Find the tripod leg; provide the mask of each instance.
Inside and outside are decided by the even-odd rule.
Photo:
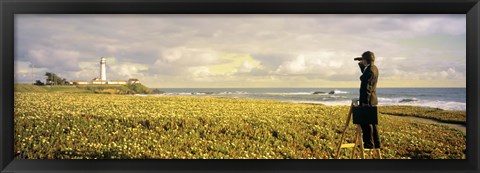
[[[352,102],[349,112],[347,116],[347,120],[344,127],[342,134],[341,139],[337,147],[337,151],[335,155],[335,158],[338,159],[339,157],[341,146],[344,140],[345,136],[345,134],[347,130],[351,117],[352,112],[353,102]]]
[[[382,159],[380,149],[376,149],[376,153],[378,157],[376,158],[381,159]]]
[[[339,157],[341,146],[344,140],[345,135],[345,131],[347,130],[344,130],[342,134],[341,139],[337,147],[337,151],[335,155],[336,159],[340,158]]]
[[[360,146],[361,158],[364,159],[365,159],[364,148],[363,144],[363,140],[361,139],[361,135],[362,131],[361,127],[358,123],[357,126],[356,133],[358,134],[357,136],[357,140],[359,140]]]
[[[353,159],[356,153],[357,148],[357,144],[358,146],[360,142],[358,139],[359,139],[358,135],[360,135],[356,132],[355,134],[354,141],[355,146],[353,147],[352,152],[351,159]]]

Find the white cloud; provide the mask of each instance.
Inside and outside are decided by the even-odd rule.
[[[324,78],[336,75],[340,75],[344,76],[349,75],[355,75],[356,68],[358,68],[356,62],[353,61],[354,54],[344,53],[346,52],[320,51],[316,51],[298,55],[296,58],[289,60],[285,61],[275,69],[275,74],[284,75],[304,75],[309,76],[315,78]]]
[[[182,80],[189,82],[211,82],[211,85],[208,87],[213,87],[215,83],[219,83],[219,81],[224,82],[234,80],[234,81],[239,79],[237,78],[233,78],[233,76],[232,75],[236,73],[236,71],[232,71],[232,72],[224,74],[215,74],[211,72],[209,67],[205,66],[199,66],[195,67],[191,67],[187,68],[187,72],[186,75],[182,76]],[[191,87],[193,86],[189,86],[187,87]]]
[[[286,62],[279,66],[275,71],[276,74],[288,75],[291,74],[304,74],[308,73],[310,69],[308,68],[306,63],[305,58],[303,55],[299,55],[296,59],[289,61]]]
[[[172,48],[168,48],[161,51],[159,56],[154,65],[162,65],[162,64],[175,66],[180,67],[186,67],[201,66],[206,65],[217,64],[221,62],[216,52],[212,50],[207,49],[203,49],[183,47],[176,47]]]
[[[420,74],[420,79],[423,80],[449,80],[447,79],[454,80],[464,79],[466,78],[461,76],[465,76],[455,70],[454,68],[449,68],[444,70],[435,72],[425,72]]]
[[[255,67],[255,66],[247,61],[243,61],[241,65],[238,70],[238,72],[245,73],[251,72]]]
[[[142,68],[143,65],[123,64],[118,64],[120,65],[116,65],[110,66],[109,72],[110,73],[106,74],[111,76],[106,76],[110,79],[121,79],[126,80],[129,78],[140,78],[140,79],[144,76],[141,72],[141,70],[145,70],[149,69],[145,67]]]
[[[413,20],[409,20],[409,21],[406,25],[409,30],[418,33],[423,34],[442,33],[446,34],[455,35],[465,34],[466,32],[466,21],[464,20],[455,20],[455,19],[436,16],[432,16],[424,18]]]
[[[209,68],[205,66],[201,66],[199,67],[192,67],[188,68],[188,71],[192,74],[194,78],[203,78],[201,79],[209,77],[211,74]]]
[[[456,81],[461,80],[465,80],[466,76],[461,72],[457,71],[454,67],[450,67],[446,69],[440,69],[437,71],[413,71],[407,70],[400,68],[395,68],[389,69],[384,72],[379,68],[380,73],[380,77],[383,79],[396,80],[428,80],[432,81],[437,80],[452,80]]]
[[[56,70],[73,71],[79,70],[78,63],[78,59],[80,55],[80,53],[76,51],[68,50],[59,50],[53,49],[43,48],[41,49],[32,49],[28,51],[28,56],[33,64],[38,67],[44,67],[56,69]]]

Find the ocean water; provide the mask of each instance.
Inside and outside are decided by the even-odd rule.
[[[213,97],[247,98],[260,99],[266,99],[290,102],[305,103],[319,103],[327,105],[350,105],[351,100],[359,97],[359,88],[157,88],[166,93],[158,95],[184,95],[202,97],[206,96]],[[379,105],[408,105],[426,107],[438,108],[446,110],[466,110],[466,88],[377,88],[377,94]]]

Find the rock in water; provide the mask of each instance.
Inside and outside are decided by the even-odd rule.
[[[328,93],[329,94],[335,94],[335,91],[333,90]]]
[[[317,91],[312,94],[325,94],[327,92]]]
[[[406,98],[399,101],[401,103],[407,102],[410,102],[419,101],[415,98]]]

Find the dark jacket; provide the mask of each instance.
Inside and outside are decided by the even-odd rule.
[[[360,77],[361,82],[360,91],[360,104],[365,103],[363,104],[367,104],[370,106],[374,106],[378,104],[376,92],[376,87],[379,73],[377,68],[374,64],[370,64],[365,70],[364,68],[366,67],[360,64],[359,65],[361,70],[363,74]]]

